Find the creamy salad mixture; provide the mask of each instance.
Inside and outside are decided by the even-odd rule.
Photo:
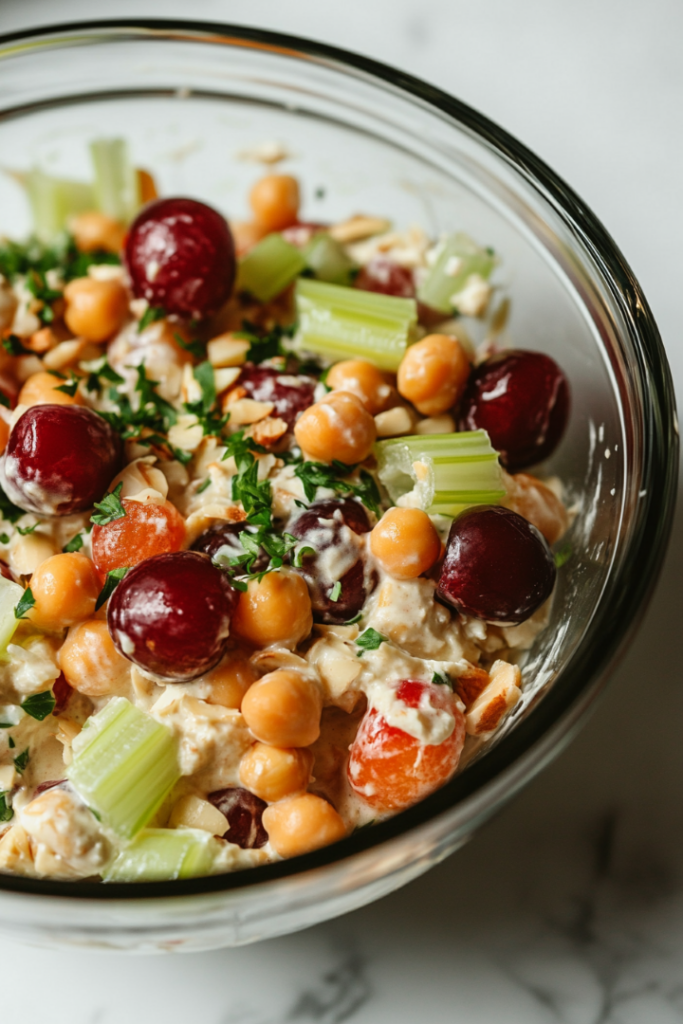
[[[360,214],[336,224],[309,223],[302,217],[297,179],[271,172],[257,180],[250,195],[252,221],[228,224],[220,213],[194,198],[158,198],[153,177],[132,167],[121,139],[94,142],[95,184],[68,182],[34,171],[25,177],[37,231],[29,243],[0,242],[0,515],[0,870],[39,878],[124,880],[180,878],[239,869],[317,849],[415,803],[449,780],[521,699],[523,656],[543,628],[562,552],[551,552],[569,525],[559,483],[526,472],[551,454],[561,440],[569,412],[569,389],[561,370],[546,354],[505,347],[491,278],[498,257],[463,234],[430,240],[419,227],[399,231],[381,217]],[[479,321],[485,341],[475,347],[466,328]]]

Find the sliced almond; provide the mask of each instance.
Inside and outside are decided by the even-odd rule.
[[[268,446],[275,443],[286,434],[288,427],[286,422],[278,417],[267,416],[266,418],[252,425],[246,432],[246,436],[251,436],[259,445]]]
[[[195,451],[201,443],[204,435],[202,426],[198,422],[196,416],[191,415],[178,416],[178,422],[169,428],[168,437],[170,443],[173,447],[186,451]]]
[[[230,426],[237,426],[247,425],[259,422],[269,416],[274,411],[274,404],[271,402],[262,402],[254,399],[243,398],[230,403],[228,410],[230,414]]]
[[[44,368],[60,370],[78,361],[97,357],[100,352],[92,343],[82,338],[75,338],[60,343],[46,353],[43,360]]]
[[[469,735],[487,738],[498,727],[503,719],[520,698],[521,673],[519,667],[499,660],[494,663],[490,673],[490,681],[471,706],[466,716],[466,730]]]
[[[455,422],[453,417],[447,413],[442,415],[428,418],[418,421],[415,427],[415,433],[420,434],[446,434],[455,432]]]
[[[331,226],[328,232],[331,237],[343,244],[355,242],[389,231],[391,227],[391,221],[384,218],[362,215],[356,215],[346,220]]]
[[[217,394],[220,395],[233,385],[238,378],[241,372],[240,367],[227,367],[214,370],[214,380]]]
[[[377,431],[377,436],[381,438],[402,436],[414,433],[417,417],[410,412],[406,407],[399,406],[377,414],[374,418]]]
[[[200,829],[220,837],[228,830],[229,824],[224,815],[213,805],[208,801],[192,794],[187,794],[179,799],[173,807],[168,824],[169,828],[187,827]]]
[[[469,708],[490,683],[490,677],[487,671],[474,665],[470,665],[466,672],[462,673],[455,681],[455,690],[467,709]]]
[[[191,514],[186,521],[186,540],[188,547],[207,529],[216,521],[239,522],[246,520],[246,515],[243,510],[235,506],[216,504],[210,504]]]
[[[214,368],[239,367],[245,362],[247,353],[250,347],[250,343],[247,339],[236,338],[232,332],[228,332],[208,341],[207,354],[209,361]]]

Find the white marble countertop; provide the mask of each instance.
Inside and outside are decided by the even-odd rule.
[[[683,678],[676,641],[680,633],[683,518],[680,514],[657,593],[637,637],[594,716],[575,743],[466,848],[408,888],[354,914],[303,933],[252,947],[170,959],[26,950],[0,940],[0,1016],[32,1024],[179,1024],[192,1018],[206,1024],[342,1024],[411,1024],[418,1019],[437,1024],[669,1024],[683,1021]],[[662,331],[679,391],[683,388],[683,344],[680,321],[683,154],[680,113],[683,108],[682,8],[678,0],[487,0],[347,0],[339,6],[314,0],[202,0],[189,9],[186,0],[113,0],[108,5],[80,0],[0,0],[0,28],[5,31],[43,22],[95,16],[187,15],[268,26],[314,37],[367,53],[435,82],[498,121],[537,152],[583,196],[617,239],[645,289]]]

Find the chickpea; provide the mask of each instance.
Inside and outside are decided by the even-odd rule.
[[[125,233],[125,228],[123,224],[111,217],[99,211],[94,210],[84,212],[74,217],[71,223],[71,231],[77,246],[82,252],[91,252],[102,250],[113,253],[118,253],[122,250]]]
[[[31,578],[30,586],[35,602],[28,615],[31,621],[41,629],[58,631],[92,617],[100,588],[100,584],[92,561],[81,553],[65,553],[54,555],[41,564]]]
[[[255,221],[247,222],[231,222],[230,226],[236,250],[238,257],[244,255],[260,241],[267,233],[261,225]]]
[[[276,747],[257,742],[242,759],[240,766],[240,780],[245,787],[257,796],[268,802],[274,802],[297,793],[305,791],[309,781],[314,758],[313,754],[305,749]]]
[[[456,404],[464,391],[471,369],[465,350],[456,338],[445,335],[432,334],[409,347],[399,367],[397,381],[399,393],[411,402],[425,416],[434,416],[446,412]]]
[[[346,830],[343,820],[338,813],[326,800],[309,793],[292,797],[267,807],[263,814],[263,823],[273,847],[279,855],[286,858],[296,856],[322,847],[344,838]]]
[[[118,653],[111,638],[106,622],[96,619],[90,619],[69,629],[66,639],[59,652],[58,659],[60,667],[68,683],[76,690],[88,696],[99,697],[115,692],[128,675],[130,668],[130,662]]]
[[[300,201],[299,185],[297,179],[288,175],[270,174],[259,180],[252,188],[249,199],[256,221],[268,232],[280,231],[296,222],[298,216]]]
[[[356,395],[345,391],[333,391],[324,398],[306,409],[296,423],[294,430],[297,442],[309,459],[330,462],[335,459],[347,464],[362,462],[370,453],[376,437],[376,427],[374,419]]]
[[[373,555],[390,575],[400,579],[414,579],[429,570],[439,557],[441,549],[440,538],[429,516],[421,510],[412,508],[390,508],[372,530],[370,537],[370,548]]]
[[[93,342],[102,342],[107,340],[121,328],[128,315],[128,296],[122,281],[115,279],[98,280],[88,277],[73,279],[65,286],[64,293],[66,307],[64,318],[68,327],[75,335]]]
[[[46,371],[31,374],[25,382],[18,395],[17,404],[27,406],[32,406],[44,404],[73,405],[81,406],[86,404],[78,389],[73,396],[57,389],[66,382]]]
[[[296,671],[281,669],[268,674],[252,685],[245,695],[242,704],[242,714],[249,728],[259,741],[278,747],[307,747],[317,739],[320,733],[320,721],[322,709],[322,696],[319,687],[309,678]]]
[[[158,191],[155,180],[152,174],[145,169],[139,168],[136,170],[138,185],[138,190],[140,202],[143,205],[158,198]]]
[[[210,687],[207,694],[204,698],[208,703],[238,710],[240,709],[244,695],[253,682],[257,679],[257,674],[243,652],[237,651],[231,651],[225,657],[222,662],[204,677],[206,682]]]
[[[261,580],[251,580],[246,591],[240,594],[239,602],[231,621],[231,632],[258,648],[275,645],[294,647],[310,633],[312,626],[312,614],[310,597],[306,583],[299,574],[292,570],[284,569],[267,573]]]
[[[385,410],[395,395],[395,391],[387,381],[383,373],[371,363],[365,360],[347,360],[335,364],[330,369],[326,379],[327,385],[335,391],[339,390],[353,393],[358,397],[371,415],[375,415]]]

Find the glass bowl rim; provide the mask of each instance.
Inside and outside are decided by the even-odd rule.
[[[56,23],[0,35],[0,59],[16,55],[16,44],[44,41],[46,48],[59,49],[73,43],[73,33],[93,36],[104,31],[106,38],[85,40],[92,45],[126,39],[203,43],[253,43],[295,59],[310,58],[331,62],[347,73],[361,72],[380,87],[391,87],[407,100],[418,100],[453,119],[538,188],[555,211],[598,257],[604,276],[621,297],[623,315],[631,317],[639,362],[636,368],[643,392],[643,488],[647,490],[636,515],[639,525],[618,563],[614,563],[598,606],[581,643],[541,701],[497,745],[435,793],[392,818],[357,832],[330,846],[292,859],[220,875],[162,882],[110,883],[55,881],[0,874],[0,891],[95,901],[126,900],[133,901],[210,894],[258,886],[336,864],[407,834],[485,789],[550,735],[555,752],[571,730],[569,710],[592,697],[624,644],[632,622],[652,592],[668,543],[675,503],[678,471],[678,437],[674,389],[666,355],[653,315],[633,273],[611,236],[580,197],[535,154],[487,117],[442,90],[392,66],[334,46],[283,33],[227,23],[179,18],[119,18]],[[532,765],[516,788],[524,784],[535,772]]]

